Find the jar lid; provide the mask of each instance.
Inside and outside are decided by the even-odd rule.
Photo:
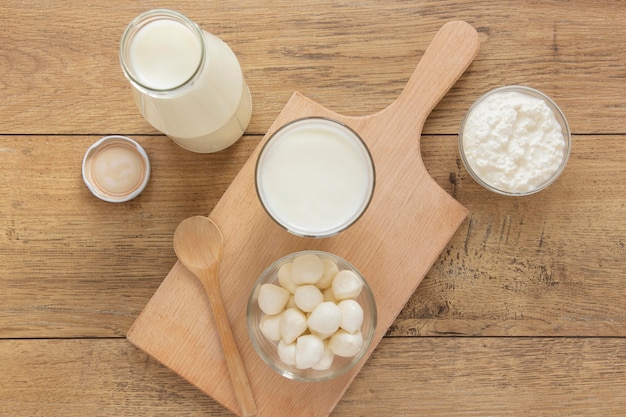
[[[148,182],[150,174],[150,164],[148,156],[143,148],[134,140],[124,136],[113,135],[104,137],[90,146],[85,154],[82,164],[82,177],[88,189],[97,197],[105,201],[115,203],[128,201],[138,196],[145,188]]]

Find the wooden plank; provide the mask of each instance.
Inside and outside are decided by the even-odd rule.
[[[267,3],[193,0],[184,2],[164,2],[157,5],[179,9],[207,30],[221,37],[236,51],[253,94],[254,108],[249,133],[264,134],[294,90],[339,113],[358,116],[371,114],[388,106],[402,89],[434,32],[449,19],[464,19],[481,32],[481,52],[473,65],[435,110],[425,126],[424,133],[455,134],[465,111],[478,96],[494,87],[509,84],[525,84],[542,90],[560,103],[575,133],[621,133],[625,117],[626,63],[621,44],[613,40],[626,38],[626,3],[616,0],[565,3],[558,1],[526,2],[511,6],[487,0],[468,2],[415,1],[393,0],[378,2],[318,0],[307,2],[307,8],[291,7],[289,0]],[[24,7],[23,1],[7,0],[0,3],[0,16],[4,17],[0,32],[0,84],[3,88],[3,98],[0,102],[0,132],[18,134],[155,133],[142,119],[131,100],[131,92],[118,64],[118,47],[123,30],[133,17],[155,4],[121,1],[83,3],[79,9],[70,3],[58,2],[51,6]]]
[[[176,225],[185,217],[210,212],[257,144],[259,137],[246,137],[230,150],[213,155],[199,155],[184,151],[164,137],[135,137],[146,149],[154,166],[150,183],[140,198],[121,205],[102,202],[89,194],[80,177],[80,164],[84,151],[97,138],[81,136],[1,136],[0,141],[0,243],[0,294],[0,337],[40,337],[119,336],[125,333],[175,262],[171,241]],[[562,177],[554,185],[537,195],[519,199],[500,197],[483,191],[460,166],[455,136],[425,136],[420,145],[425,166],[438,184],[470,210],[470,217],[462,225],[390,329],[392,335],[468,334],[473,335],[626,335],[623,279],[626,275],[626,225],[623,221],[626,191],[626,142],[622,136],[575,136],[571,159]]]
[[[622,283],[626,275],[626,224],[624,214],[626,203],[626,184],[620,179],[626,177],[626,142],[623,137],[597,137],[581,136],[574,138],[572,154],[564,173],[551,187],[537,194],[521,198],[509,198],[490,193],[471,180],[454,153],[443,152],[435,137],[423,151],[429,170],[442,186],[470,210],[470,214],[397,320],[390,334],[407,335],[459,334],[466,335],[590,335],[603,336],[626,335],[626,289]],[[456,169],[449,169],[456,163]]]
[[[565,417],[587,415],[619,416],[626,406],[626,346],[624,339],[548,338],[385,338],[350,388],[331,416],[338,417],[383,416],[501,416],[556,415]],[[0,415],[13,416],[69,417],[102,416],[134,417],[139,415],[180,416],[233,416],[228,411],[177,376],[122,339],[79,339],[75,340],[0,340]]]
[[[190,215],[205,214],[212,209],[258,142],[257,138],[247,137],[225,152],[214,155],[201,155],[185,151],[166,137],[134,137],[146,150],[151,160],[152,174],[146,190],[137,198],[127,203],[116,204],[104,202],[91,195],[81,179],[81,162],[85,151],[98,137],[72,136],[20,137],[0,137],[0,227],[4,234],[0,242],[0,291],[3,300],[0,304],[0,337],[30,337],[119,336],[125,333],[175,261],[171,238],[178,223]]]

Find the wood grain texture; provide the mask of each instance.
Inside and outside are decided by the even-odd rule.
[[[215,155],[200,155],[185,151],[165,137],[134,137],[146,150],[151,160],[152,174],[146,190],[137,198],[125,204],[109,204],[92,196],[82,181],[80,167],[84,152],[99,137],[81,136],[0,136],[0,226],[3,233],[0,242],[0,262],[3,266],[0,276],[0,337],[40,337],[119,336],[125,333],[176,260],[171,241],[178,222],[191,215],[204,214],[212,209],[258,142],[258,138],[246,137],[227,150]]]
[[[561,178],[546,191],[523,199],[509,199],[487,193],[461,168],[455,136],[425,136],[420,143],[425,167],[437,183],[469,209],[470,213],[391,327],[390,335],[536,335],[624,336],[626,332],[623,279],[626,275],[626,226],[623,215],[626,204],[626,185],[620,179],[626,177],[626,141],[620,136],[575,136],[571,158]],[[0,226],[4,236],[0,241],[0,288],[3,301],[0,305],[0,337],[20,337],[123,336],[176,260],[171,243],[176,225],[186,217],[211,211],[259,141],[258,137],[246,137],[223,153],[202,156],[181,150],[166,137],[135,137],[149,153],[153,167],[150,183],[142,195],[128,204],[114,205],[95,199],[81,181],[79,165],[85,150],[97,138],[57,136],[52,137],[0,136]]]
[[[536,1],[512,5],[486,0],[469,2],[388,0],[308,1],[305,8],[293,7],[290,1],[237,2],[204,0],[85,3],[79,9],[71,2],[44,3],[7,0],[0,5],[0,16],[4,17],[0,30],[0,83],[3,87],[3,99],[0,103],[0,124],[2,133],[99,133],[154,133],[137,112],[118,62],[119,41],[126,24],[140,12],[155,7],[170,7],[185,13],[205,29],[223,38],[237,54],[253,95],[253,117],[248,132],[263,135],[293,91],[298,91],[327,107],[347,116],[369,114],[387,107],[401,91],[434,32],[446,21],[457,19],[466,20],[480,31],[482,47],[474,65],[430,116],[424,133],[456,133],[464,112],[479,95],[496,86],[519,83],[538,88],[554,98],[568,116],[574,133],[622,133],[626,112],[622,92],[626,90],[625,59],[619,39],[626,39],[626,3],[619,1],[572,2]]]
[[[521,199],[499,197],[483,189],[469,177],[464,168],[445,170],[454,164],[461,165],[454,152],[440,154],[439,137],[423,141],[426,160],[433,161],[427,166],[437,181],[471,211],[469,217],[459,230],[396,322],[391,334],[452,335],[626,336],[626,288],[621,284],[626,275],[626,185],[621,180],[626,174],[626,142],[623,137],[597,136],[576,136],[568,166],[557,182],[543,192]]]
[[[425,167],[437,183],[469,210],[469,215],[416,290],[335,410],[333,416],[590,416],[622,416],[625,407],[626,255],[626,146],[624,122],[626,118],[626,3],[618,0],[529,2],[420,0],[273,0],[253,1],[203,0],[54,2],[39,0],[5,0],[0,2],[0,378],[0,416],[232,416],[228,411],[122,338],[175,262],[171,239],[176,225],[187,216],[210,213],[295,90],[334,111],[351,116],[369,115],[388,106],[399,94],[436,30],[445,22],[462,18],[478,29],[481,43],[479,56],[426,120],[420,148]],[[228,42],[238,56],[253,95],[253,117],[246,136],[231,148],[215,155],[198,155],[183,151],[142,121],[118,63],[118,46],[124,26],[139,13],[156,6],[177,9]],[[548,189],[531,197],[511,199],[489,194],[472,181],[460,163],[455,136],[466,110],[479,95],[503,84],[523,84],[543,90],[563,108],[574,134],[572,157],[562,177]],[[80,177],[80,162],[86,148],[103,134],[130,134],[147,149],[154,167],[149,186],[139,198],[121,206],[101,202],[89,194]]]
[[[622,370],[626,365],[626,347],[622,339],[540,338],[385,338],[334,411],[331,417],[392,416],[511,416],[620,416],[626,406],[626,383]],[[130,417],[147,416],[198,416],[229,417],[233,415],[214,401],[122,339],[85,339],[81,340],[0,340],[0,372],[3,376],[0,386],[0,416],[63,416],[67,417],[102,416]]]

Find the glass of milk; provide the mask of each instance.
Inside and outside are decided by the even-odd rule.
[[[326,118],[311,117],[293,121],[278,129],[267,141],[262,148],[257,161],[255,179],[257,193],[262,205],[272,219],[288,231],[299,236],[320,238],[335,235],[347,228],[360,218],[370,203],[373,193],[375,181],[375,172],[373,160],[367,147],[359,135],[346,125]]]
[[[183,15],[172,10],[158,9],[141,14],[130,23],[123,35],[120,48],[120,60],[123,71],[133,88],[135,101],[143,117],[155,128],[167,135],[180,146],[190,151],[204,153],[217,152],[233,144],[242,136],[250,121],[252,108],[251,95],[234,52],[219,38],[202,30],[193,22]]]

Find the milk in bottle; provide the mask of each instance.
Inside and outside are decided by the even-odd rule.
[[[136,104],[146,120],[154,127],[167,135],[183,148],[196,152],[216,152],[230,146],[242,136],[250,121],[252,106],[250,93],[236,56],[226,43],[217,37],[200,29],[197,25],[181,14],[170,10],[152,10],[137,17],[127,28],[123,36],[120,51],[122,69],[132,85]]]

